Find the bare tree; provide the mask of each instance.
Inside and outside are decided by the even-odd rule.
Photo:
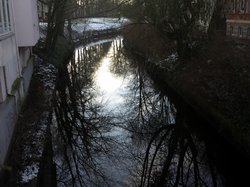
[[[164,36],[177,42],[177,50],[179,58],[184,61],[190,57],[193,45],[193,41],[197,40],[202,34],[206,35],[208,28],[210,32],[214,26],[215,19],[218,19],[218,15],[221,15],[222,9],[222,1],[218,0],[154,0],[134,0],[134,6],[140,8],[137,8],[138,14],[141,20],[147,23],[153,24],[160,32]],[[217,18],[214,18],[216,14]]]
[[[107,14],[111,13],[115,15],[119,15],[117,10],[118,10],[120,6],[128,2],[130,0],[125,0],[120,2],[116,1],[106,0],[96,1],[98,0],[40,0],[40,2],[48,7],[48,11],[47,20],[48,24],[47,29],[47,34],[45,42],[45,49],[48,50],[54,49],[58,36],[64,36],[64,31],[65,21],[67,21],[69,33],[71,33],[71,20],[79,18],[83,18],[109,15]]]

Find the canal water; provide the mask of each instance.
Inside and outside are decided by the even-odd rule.
[[[123,40],[120,36],[110,40],[104,40],[84,46],[77,47],[70,62],[60,70],[57,87],[52,130],[53,137],[54,160],[57,167],[57,186],[97,186],[104,187],[108,186],[116,187],[159,186],[240,186],[247,181],[248,172],[243,172],[243,169],[248,169],[244,159],[239,156],[238,152],[217,135],[212,129],[208,128],[208,124],[183,103],[170,95],[166,87],[156,83],[152,80],[145,70],[146,63],[142,60],[134,57],[123,48]]]

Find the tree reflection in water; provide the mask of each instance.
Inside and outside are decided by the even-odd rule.
[[[177,116],[176,123],[171,125],[166,125],[162,126],[159,130],[154,133],[148,145],[144,162],[141,180],[141,186],[216,186],[219,180],[216,176],[214,168],[210,164],[206,154],[206,148],[204,143],[199,141],[185,126],[187,122],[183,119],[178,119],[178,114]]]
[[[190,130],[190,123],[196,123],[187,116],[187,112],[184,105],[174,105],[154,84],[145,71],[144,67],[146,64],[138,59],[134,62],[131,58],[129,63],[122,53],[114,54],[115,61],[113,59],[112,69],[114,73],[119,75],[125,72],[134,77],[130,79],[130,91],[127,96],[126,101],[127,114],[124,123],[127,124],[126,128],[131,132],[132,142],[138,145],[144,145],[142,154],[136,156],[143,156],[143,167],[140,168],[141,172],[136,175],[140,178],[140,183],[136,182],[136,186],[211,186],[215,186],[222,185],[221,180],[216,170],[212,165],[206,149],[206,142],[201,140],[197,136],[195,132]],[[114,51],[120,51],[116,43]]]
[[[110,43],[106,43],[77,49],[76,50],[75,54],[69,64],[60,70],[57,88],[55,105],[54,110],[57,128],[54,133],[55,157],[57,164],[58,182],[59,186],[104,186],[99,184],[105,184],[106,179],[101,171],[101,168],[97,167],[97,163],[94,158],[99,154],[107,153],[108,151],[109,138],[102,134],[110,130],[110,120],[108,117],[100,115],[99,112],[101,108],[93,102],[94,94],[92,91],[92,80],[93,74],[98,66],[99,61],[107,52],[110,46]]]
[[[57,95],[55,105],[55,117],[58,130],[54,134],[54,141],[56,154],[55,159],[57,163],[58,179],[60,186],[133,186],[137,187],[179,186],[223,186],[222,178],[211,159],[211,151],[203,137],[195,125],[201,126],[204,121],[193,120],[184,105],[177,103],[173,104],[170,100],[149,77],[145,71],[145,63],[139,59],[135,60],[124,50],[121,39],[116,39],[111,43],[99,44],[92,47],[81,48],[77,49],[75,55],[68,66],[61,70],[60,77],[57,87]],[[96,99],[99,91],[97,87],[95,74],[101,66],[101,57],[106,57],[105,68],[113,75],[108,78],[123,80],[120,92],[115,91],[116,96],[105,104]],[[100,160],[108,158],[112,161],[103,165]],[[114,102],[118,97],[122,97],[122,102]],[[109,180],[113,176],[113,183]],[[112,106],[111,112],[108,106]],[[118,176],[119,172],[124,174]]]
[[[143,145],[147,144],[145,152],[142,170],[140,174],[141,182],[136,184],[141,187],[146,186],[216,186],[222,182],[219,178],[206,153],[206,144],[196,137],[195,133],[190,131],[189,126],[190,122],[186,115],[185,116],[184,106],[178,107],[173,105],[169,99],[156,88],[152,89],[152,81],[150,80],[145,72],[142,64],[137,65],[136,71],[134,71],[134,77],[131,89],[134,93],[134,98],[129,95],[130,99],[128,105],[130,109],[127,120],[128,127],[132,134],[134,141],[138,142],[143,140]]]

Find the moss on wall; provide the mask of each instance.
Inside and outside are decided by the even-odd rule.
[[[21,82],[21,78],[17,78],[13,83],[11,89],[11,94],[13,94],[20,88]]]

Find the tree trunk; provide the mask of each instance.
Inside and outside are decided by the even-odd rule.
[[[223,12],[224,2],[223,0],[217,0],[215,5],[213,13],[209,24],[208,33],[208,38],[212,40],[215,35],[216,31],[220,29],[221,30],[225,30],[226,24],[225,16]]]
[[[64,15],[65,9],[66,4],[67,0],[53,0],[55,1],[51,1],[49,9],[49,15],[47,32],[46,43],[46,47],[45,45],[46,50],[53,50],[55,46],[57,39],[58,36],[63,35],[64,31],[64,27],[65,19]]]

